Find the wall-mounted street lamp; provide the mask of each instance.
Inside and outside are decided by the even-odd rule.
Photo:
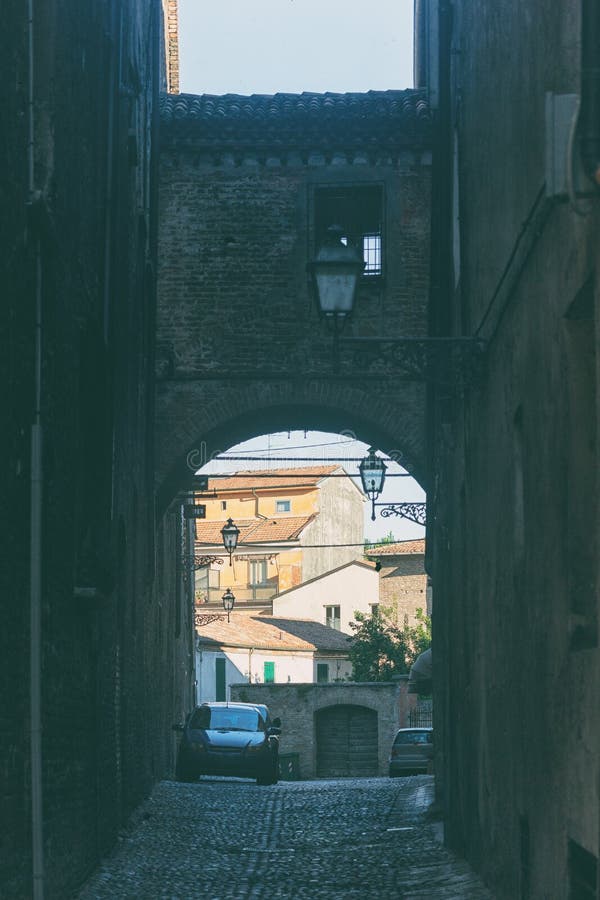
[[[360,462],[359,469],[363,490],[372,502],[372,511],[371,520],[375,521],[375,501],[381,492],[385,481],[386,466],[384,462],[381,458],[376,456],[376,451],[374,447],[370,447],[368,456]]]
[[[338,368],[339,350],[339,336],[347,318],[352,314],[359,277],[364,270],[365,264],[362,253],[348,238],[340,226],[334,225],[327,230],[326,237],[311,265],[319,311],[332,326],[334,342],[333,354],[334,370]]]
[[[231,517],[230,517],[221,530],[222,539],[225,549],[228,551],[230,560],[230,567],[232,564],[232,555],[236,548],[238,539],[240,532]]]
[[[222,598],[223,607],[227,613],[227,621],[230,622],[230,614],[234,606],[235,602],[235,597],[230,588],[228,588],[223,595]]]
[[[351,369],[363,369],[374,363],[385,366],[395,376],[404,380],[427,382],[452,386],[469,384],[481,374],[486,342],[478,338],[456,337],[372,337],[358,336],[343,338],[344,347],[352,351]],[[352,316],[359,280],[365,267],[362,250],[353,244],[340,226],[334,225],[327,230],[326,237],[310,267],[313,275],[315,292],[320,313],[331,326],[333,333],[333,369],[336,374],[340,369],[340,335],[346,321]]]
[[[376,517],[376,507],[381,507],[380,514],[385,518],[393,515],[402,517],[420,525],[426,525],[426,504],[417,502],[377,503],[376,499],[382,492],[385,480],[386,465],[382,459],[376,456],[376,448],[370,447],[368,456],[360,462],[359,469],[363,490],[372,502],[372,511],[371,518],[373,522]]]

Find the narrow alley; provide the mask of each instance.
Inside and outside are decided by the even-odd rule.
[[[129,830],[122,835],[117,849],[81,892],[79,900],[101,900],[134,898],[184,900],[201,897],[213,900],[257,898],[392,898],[396,900],[456,898],[479,900],[492,897],[464,861],[458,860],[441,844],[441,824],[432,819],[433,779],[430,775],[395,779],[358,779],[288,782],[265,788],[237,779],[206,778],[190,785],[163,780],[138,812]]]

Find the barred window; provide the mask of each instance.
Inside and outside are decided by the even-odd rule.
[[[337,188],[317,188],[315,192],[315,239],[317,248],[324,242],[329,228],[334,225],[341,226],[343,234],[342,240],[350,241],[358,247],[362,247],[363,257],[365,262],[364,277],[381,276],[383,269],[382,244],[383,199],[381,186],[346,186]]]

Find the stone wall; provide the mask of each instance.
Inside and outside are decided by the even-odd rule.
[[[406,615],[412,625],[416,620],[416,613],[419,608],[426,614],[431,613],[428,595],[427,578],[424,567],[424,556],[397,557],[389,558],[383,555],[379,559],[382,565],[379,573],[379,601],[382,606],[392,607],[397,613],[397,621],[402,624]]]
[[[30,721],[30,557],[30,526],[32,422],[36,419],[36,304],[42,306],[40,428],[42,433],[41,576],[40,616],[42,817],[32,823],[40,827],[44,852],[44,896],[51,900],[68,897],[110,849],[128,815],[172,765],[173,742],[169,725],[190,703],[192,626],[174,561],[180,550],[175,517],[167,515],[156,540],[153,479],[154,335],[156,248],[156,184],[153,145],[159,70],[160,3],[130,0],[117,5],[74,1],[33,5],[33,59],[28,59],[27,7],[10,0],[3,6],[2,57],[6,101],[0,162],[3,174],[0,226],[3,269],[0,339],[5,463],[1,489],[3,558],[0,669],[3,699],[0,715],[0,803],[3,825],[0,843],[0,894],[18,900],[32,895],[32,846]],[[28,134],[28,82],[33,64],[33,132]],[[33,149],[33,181],[29,182],[28,147]],[[154,585],[155,568],[163,566],[162,583]]]
[[[280,748],[281,754],[298,753],[301,778],[310,779],[316,777],[316,758],[317,754],[315,724],[315,716],[318,711],[335,706],[362,706],[376,711],[378,718],[378,748],[379,776],[387,775],[389,754],[394,735],[399,725],[400,708],[399,703],[400,686],[395,683],[359,683],[350,682],[335,684],[287,684],[257,685],[240,684],[231,686],[231,700],[267,704],[273,717],[279,716],[282,721],[282,734]]]
[[[577,859],[586,858],[593,870],[600,858],[598,756],[600,743],[598,618],[600,614],[598,583],[598,319],[599,309],[598,196],[578,215],[564,197],[549,197],[545,166],[548,135],[545,119],[546,93],[570,94],[580,92],[581,5],[567,2],[514,4],[481,0],[453,3],[454,29],[448,55],[452,60],[453,111],[461,105],[455,133],[448,133],[446,164],[456,172],[454,209],[460,209],[460,223],[448,212],[446,236],[456,292],[453,308],[448,306],[449,288],[435,314],[458,334],[475,334],[489,342],[485,373],[455,404],[438,397],[435,481],[441,487],[428,510],[428,551],[433,559],[435,712],[447,840],[479,868],[498,898],[572,896]]]

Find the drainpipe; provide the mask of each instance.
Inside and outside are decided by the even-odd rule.
[[[597,0],[582,0],[581,15],[581,107],[579,117],[580,148],[582,162],[586,173],[596,187],[600,189],[600,10]]]
[[[259,498],[256,492],[256,488],[251,488],[251,492],[255,500],[255,517],[265,520],[269,518],[259,513]]]
[[[43,900],[44,894],[43,795],[42,764],[41,663],[42,561],[42,513],[43,491],[42,444],[43,433],[41,408],[42,398],[42,268],[39,230],[37,228],[34,239],[35,273],[34,375],[34,406],[31,430],[30,507],[30,741],[32,861],[33,900]],[[28,130],[27,151],[29,226],[29,240],[33,226],[33,214],[40,201],[40,195],[35,186],[34,164],[35,123],[34,106],[34,0],[27,0],[28,72]]]

